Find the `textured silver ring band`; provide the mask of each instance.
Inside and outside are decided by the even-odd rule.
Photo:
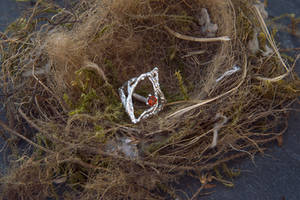
[[[143,119],[145,119],[156,114],[160,111],[161,111],[163,107],[166,102],[166,100],[160,88],[158,74],[158,69],[156,66],[152,71],[145,73],[144,73],[137,77],[135,77],[125,82],[122,87],[119,88],[119,94],[123,105],[132,122],[134,123],[138,123],[139,122]],[[148,99],[144,97],[133,92],[140,81],[145,80],[143,79],[148,78],[152,84],[154,93],[153,95],[149,95]],[[133,101],[132,99],[133,97],[137,99],[146,103],[146,104],[151,106],[150,108],[146,110],[139,116],[137,118],[135,117]]]

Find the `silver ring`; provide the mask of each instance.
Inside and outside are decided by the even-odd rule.
[[[145,73],[144,73],[137,77],[135,77],[125,82],[119,89],[119,94],[123,105],[132,122],[134,123],[138,123],[139,122],[143,119],[145,119],[156,114],[163,109],[163,107],[166,102],[166,100],[160,88],[158,74],[158,69],[156,66],[152,71]],[[146,98],[138,94],[134,93],[134,91],[139,82],[145,79],[146,78],[148,78],[152,84],[154,93],[153,95],[149,94],[148,98]],[[150,108],[144,111],[140,116],[136,118],[134,112],[133,97],[149,106],[150,106]],[[126,86],[127,87],[127,91],[125,91]]]

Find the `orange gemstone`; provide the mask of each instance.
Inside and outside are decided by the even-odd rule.
[[[157,102],[157,98],[154,96],[152,95],[148,97],[147,102],[149,106],[152,106],[156,104]]]

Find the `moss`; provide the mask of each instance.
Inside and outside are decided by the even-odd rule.
[[[259,46],[261,46],[259,48],[264,51],[267,49],[265,49],[267,42],[267,40],[265,34],[262,32],[261,31],[258,35]]]
[[[108,105],[105,109],[104,114],[104,118],[110,121],[116,122],[120,122],[121,121],[126,117],[126,112],[125,114],[124,109],[122,103],[117,103],[119,104],[114,104]]]
[[[183,79],[180,71],[176,71],[175,73],[176,79],[177,77],[179,87],[182,94],[184,98],[184,100],[188,100],[189,98],[186,87],[185,86],[183,82]]]
[[[73,108],[74,106],[68,94],[66,93],[63,94],[63,99],[67,104],[69,107],[69,108]]]
[[[95,99],[99,99],[99,96],[97,96],[96,91],[92,89],[92,90],[87,93],[82,93],[79,99],[79,101],[75,107],[74,105],[74,110],[70,111],[69,114],[70,116],[74,116],[73,115],[87,112],[90,113],[92,112],[91,107],[92,109],[93,100]]]

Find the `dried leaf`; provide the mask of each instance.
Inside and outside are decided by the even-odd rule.
[[[277,140],[278,146],[281,147],[283,146],[283,137],[284,136],[280,135],[276,138]]]
[[[216,184],[206,184],[204,187],[204,189],[209,189],[217,187],[216,186]]]

